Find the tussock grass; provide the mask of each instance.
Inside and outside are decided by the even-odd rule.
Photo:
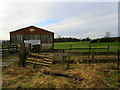
[[[100,65],[98,71],[98,72],[103,78],[106,82],[110,84],[114,87],[119,87],[120,89],[120,83],[119,85],[120,79],[120,71],[116,69],[116,64],[110,63],[108,64],[103,64],[105,65],[101,64]]]
[[[76,63],[73,63],[69,64],[70,69],[66,69],[66,66],[67,64],[63,62],[64,63],[60,63],[52,64],[51,68],[45,67],[40,68],[39,66],[34,68],[31,67],[33,66],[22,67],[18,67],[17,65],[13,67],[4,68],[3,71],[3,85],[2,83],[3,88],[110,88],[114,87],[116,88],[120,87],[120,85],[118,82],[117,84],[118,77],[120,74],[115,71],[116,65],[114,64],[81,64],[79,61],[83,60],[83,58],[88,58],[85,56],[82,58],[83,57],[79,56],[77,57],[71,57],[71,59],[75,60]],[[62,76],[56,75],[55,74],[55,73],[70,74],[75,76],[73,77],[82,77],[83,79],[84,80],[80,80],[75,78],[70,78]],[[45,74],[44,72],[48,72],[50,74]],[[107,72],[108,71],[110,72]]]
[[[6,87],[13,88],[21,88],[19,87],[26,88],[72,88],[71,83],[68,83],[70,82],[66,79],[68,78],[62,77],[57,77],[49,75],[44,74],[38,70],[34,69],[29,68],[31,67],[25,68],[19,68],[21,67],[16,68],[18,67],[14,68],[12,67],[7,70],[5,72],[6,75],[4,75],[3,80],[3,87],[6,88]],[[49,68],[42,68],[44,69],[40,69],[43,70],[49,70]],[[34,73],[32,76],[31,73]]]

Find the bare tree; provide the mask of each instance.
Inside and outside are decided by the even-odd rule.
[[[58,39],[62,37],[60,36],[59,34],[57,37]]]
[[[105,35],[106,38],[112,37],[111,36],[110,32],[106,32]]]

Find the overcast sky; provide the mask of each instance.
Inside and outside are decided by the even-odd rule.
[[[33,2],[35,1],[28,2],[30,1],[24,2],[18,2],[15,1],[11,2],[1,2],[0,5],[0,40],[9,39],[9,32],[32,25],[34,25],[47,30],[52,31],[55,33],[55,37],[57,37],[59,35],[63,37],[73,37],[82,38],[86,37],[95,38],[104,37],[106,32],[110,32],[111,34],[111,36],[117,36],[118,34],[118,3],[116,2]]]

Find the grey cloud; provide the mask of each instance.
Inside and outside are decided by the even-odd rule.
[[[95,2],[87,3],[89,2],[85,3],[69,3],[65,2],[59,3],[48,3],[50,2],[45,3],[25,2],[7,2],[9,3],[4,3],[0,4],[2,9],[0,9],[0,19],[2,22],[0,28],[0,33],[4,34],[5,36],[2,36],[3,38],[7,36],[6,35],[9,35],[9,32],[16,29],[28,26],[32,24],[35,25],[35,23],[41,22],[47,19],[60,19],[61,21],[61,22],[53,24],[53,25],[42,27],[49,30],[54,31],[56,36],[58,35],[65,36],[72,36],[79,37],[77,36],[83,37],[86,35],[90,36],[91,37],[98,37],[93,34],[96,33],[110,31],[117,31],[117,3],[93,3]],[[97,34],[95,35],[102,36],[103,36],[103,34]]]

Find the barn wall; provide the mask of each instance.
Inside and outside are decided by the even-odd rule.
[[[46,48],[47,49],[52,47],[53,45],[53,35],[52,34],[50,35],[44,35],[30,34],[23,34],[25,35],[17,34],[10,34],[10,39],[11,43],[15,44],[19,44],[21,40],[21,35],[22,37],[22,39],[25,40],[41,40],[43,50],[44,49]]]
[[[21,35],[19,34],[15,34],[17,35],[10,35],[10,42],[13,44],[19,44],[20,43],[20,39]]]
[[[42,49],[51,49],[53,45],[51,44],[42,44]]]

